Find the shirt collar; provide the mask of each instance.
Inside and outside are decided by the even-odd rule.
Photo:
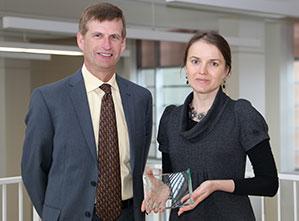
[[[104,82],[99,79],[96,77],[90,72],[88,70],[85,65],[86,64],[83,64],[82,69],[82,73],[85,84],[86,90],[87,93],[97,89],[104,83],[110,84],[113,90],[118,90],[118,88],[116,80],[116,74],[114,73],[110,80],[108,82]]]

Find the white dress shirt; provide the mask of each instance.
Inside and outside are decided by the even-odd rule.
[[[83,65],[82,70],[83,77],[87,94],[88,100],[92,121],[95,140],[95,143],[98,144],[99,123],[100,117],[101,102],[105,92],[98,87],[105,83],[112,85],[111,86],[112,95],[115,108],[117,127],[119,148],[119,152],[121,172],[122,198],[122,201],[133,197],[133,190],[132,177],[130,163],[130,152],[128,130],[122,104],[119,88],[116,81],[116,73],[108,82],[104,82],[100,80],[88,71],[85,65]]]

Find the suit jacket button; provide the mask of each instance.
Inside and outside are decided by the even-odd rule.
[[[89,183],[93,186],[96,186],[98,184],[94,181],[92,181]]]
[[[91,217],[91,213],[88,211],[86,211],[85,214],[86,217]]]

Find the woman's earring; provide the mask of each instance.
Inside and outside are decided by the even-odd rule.
[[[226,87],[226,80],[224,78],[222,85],[221,86],[224,91],[225,91]]]
[[[189,85],[189,81],[188,80],[187,75],[185,76],[186,80],[186,84]]]

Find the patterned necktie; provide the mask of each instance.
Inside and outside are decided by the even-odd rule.
[[[99,87],[105,92],[105,94],[102,99],[101,109],[100,116],[99,133],[98,154],[98,169],[99,167],[98,181],[96,194],[96,213],[99,218],[104,221],[115,221],[119,216],[121,212],[121,187],[120,166],[118,140],[115,111],[111,91],[111,86],[108,84],[103,84]]]

